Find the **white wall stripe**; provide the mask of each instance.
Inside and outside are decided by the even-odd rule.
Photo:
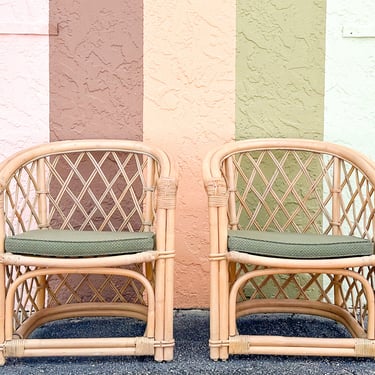
[[[38,30],[48,30],[49,14],[48,0],[31,0],[23,1],[19,0],[13,1],[0,0],[0,24],[3,35],[0,35],[0,160],[19,150],[28,146],[49,140],[49,40],[48,35],[15,35],[19,31],[25,31],[36,30],[34,25],[38,25]],[[21,29],[15,25],[30,25]]]
[[[355,1],[344,0],[340,1],[327,1],[326,59],[325,92],[325,112],[324,139],[346,145],[359,150],[375,160],[375,148],[373,144],[375,137],[375,29],[373,25],[373,18],[375,14],[375,2],[371,0],[361,0]]]

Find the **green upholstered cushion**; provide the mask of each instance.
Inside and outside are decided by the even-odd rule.
[[[115,232],[52,230],[33,230],[5,238],[5,247],[6,251],[16,254],[46,256],[63,257],[81,257],[111,255],[130,254],[154,249],[154,233],[150,232]]]
[[[333,258],[373,255],[373,245],[370,241],[352,236],[309,234],[305,234],[281,232],[266,232],[242,230],[230,230],[228,233],[228,249],[256,255],[284,258],[297,258],[310,259]]]

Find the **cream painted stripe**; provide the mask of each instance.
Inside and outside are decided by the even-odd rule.
[[[375,160],[375,149],[374,145],[375,133],[375,31],[373,19],[375,12],[375,2],[371,0],[350,1],[345,0],[340,2],[332,1],[327,1],[326,53],[325,110],[324,139],[330,141],[340,143],[359,150]]]
[[[49,14],[48,0],[29,0],[20,2],[0,2],[0,31],[6,35],[0,35],[0,75],[1,79],[0,90],[0,159],[28,146],[49,140],[49,44],[48,35],[34,35],[35,31],[48,30]]]
[[[178,163],[180,176],[177,211],[176,256],[176,307],[199,307],[208,305],[208,289],[209,285],[207,204],[201,177],[201,165],[203,157],[209,149],[234,138],[235,62],[235,34],[236,4],[233,0],[207,1],[196,0],[190,1],[154,0],[144,0],[144,140],[158,145],[174,156]]]

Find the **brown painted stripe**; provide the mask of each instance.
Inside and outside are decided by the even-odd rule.
[[[50,4],[50,25],[58,25],[58,35],[50,37],[50,140],[93,138],[123,138],[141,140],[143,135],[143,1],[139,0],[110,1],[74,0],[52,0]]]

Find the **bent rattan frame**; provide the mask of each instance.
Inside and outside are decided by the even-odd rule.
[[[173,286],[174,228],[177,180],[174,165],[167,154],[159,149],[137,141],[97,139],[93,140],[63,141],[35,146],[15,154],[0,164],[0,237],[0,338],[1,344],[0,361],[3,365],[7,357],[44,356],[151,355],[158,361],[168,361],[173,359]],[[151,231],[155,233],[155,246],[150,250],[110,256],[65,258],[14,254],[4,251],[5,237],[33,229],[45,230],[49,228],[85,231]],[[140,337],[120,337],[45,339],[28,338],[37,327],[54,320],[89,316],[115,316],[139,319],[146,323],[144,335]]]
[[[208,197],[210,237],[210,355],[213,360],[224,359],[233,354],[304,355],[375,357],[374,255],[331,259],[306,259],[269,257],[236,251],[228,251],[227,240],[228,230],[247,230],[349,235],[360,237],[374,242],[375,214],[375,165],[371,160],[349,148],[326,142],[298,139],[259,139],[234,142],[214,149],[206,157],[203,163],[203,176]],[[237,327],[237,319],[242,316],[258,313],[295,313],[316,315],[335,320],[346,327],[352,338],[336,338],[265,336],[239,333]]]

